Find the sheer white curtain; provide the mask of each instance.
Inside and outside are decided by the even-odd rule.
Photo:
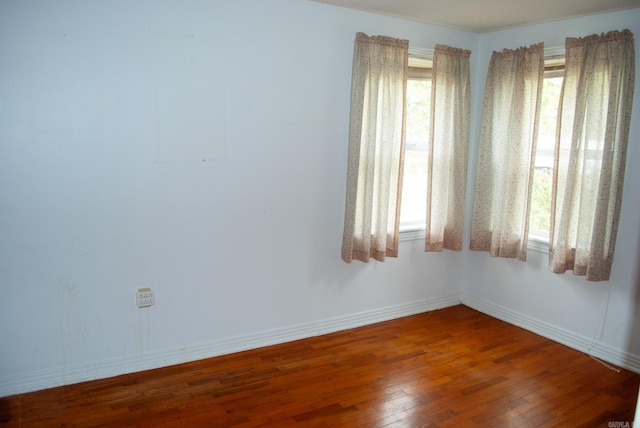
[[[529,47],[492,53],[486,85],[477,167],[471,230],[470,250],[487,251],[493,256],[508,257],[526,261],[528,234],[529,205],[534,165],[544,68],[543,43]]]
[[[557,274],[571,269],[575,275],[585,275],[587,280],[596,281],[609,279],[619,218],[635,75],[634,43],[632,32],[625,30],[578,39],[572,38],[566,40],[566,59],[554,176],[554,197],[552,209],[552,232],[550,246],[550,269]]]
[[[370,37],[360,32],[355,39],[352,78],[346,206],[342,250],[342,259],[349,264],[354,259],[366,262],[371,258],[381,261],[387,256],[396,257],[398,253],[399,218],[405,138],[404,120],[408,66],[408,41],[379,36]]]
[[[470,70],[469,63],[470,51],[441,45],[436,45],[433,59],[430,136],[428,155],[428,171],[425,251],[440,251],[444,249],[462,251],[467,172],[470,120]]]

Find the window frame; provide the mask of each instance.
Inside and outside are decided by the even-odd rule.
[[[545,48],[544,53],[544,74],[543,78],[550,78],[562,76],[564,77],[565,57],[565,46],[555,46],[557,47]],[[527,249],[538,252],[548,254],[549,250],[550,236],[546,237],[530,233],[528,234]],[[555,160],[555,153],[554,155],[554,162]]]
[[[544,78],[551,77],[556,77],[560,75],[564,75],[565,53],[565,46],[554,46],[556,47],[545,48],[544,54],[545,68],[545,73]],[[426,230],[426,224],[419,225],[415,224],[401,224],[399,228],[399,242],[424,239]],[[548,254],[550,237],[545,237],[529,233],[527,249],[534,251]],[[432,62],[434,53],[434,49],[409,48],[409,57]],[[428,79],[431,79],[431,67],[428,72],[423,75],[409,73],[409,79],[418,79],[423,78],[428,75]],[[421,67],[426,69],[428,67]]]
[[[432,80],[432,70],[433,58],[435,51],[434,49],[416,48],[409,47],[409,71],[408,80]],[[400,223],[399,230],[399,242],[405,241],[420,240],[425,239],[426,229],[426,206],[424,222],[421,224]],[[425,175],[425,180],[428,178]]]

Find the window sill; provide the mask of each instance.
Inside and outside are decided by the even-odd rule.
[[[399,242],[418,240],[424,240],[425,236],[425,229],[423,228],[410,227],[400,228],[399,237]],[[529,235],[527,248],[530,250],[547,254],[549,253],[549,242],[548,238],[533,235]]]
[[[399,237],[400,242],[404,241],[423,240],[425,237],[425,228],[410,227],[400,228]]]
[[[548,254],[549,252],[549,239],[541,236],[529,235],[527,248],[530,250]]]

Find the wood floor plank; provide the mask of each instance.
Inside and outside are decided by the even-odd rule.
[[[441,310],[298,341],[180,365],[0,399],[0,428],[61,426],[96,427],[350,427],[550,426],[608,426],[608,422],[632,421],[640,375],[624,370],[617,374],[586,355],[460,305]]]

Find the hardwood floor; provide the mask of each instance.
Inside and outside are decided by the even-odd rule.
[[[0,427],[100,426],[117,427],[231,427],[389,427],[520,426],[607,427],[609,422],[632,422],[640,375],[623,370],[619,373],[610,370],[586,355],[463,306],[450,308],[327,335],[171,367],[0,399]]]

